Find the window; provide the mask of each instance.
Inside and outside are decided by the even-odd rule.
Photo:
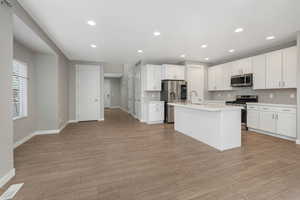
[[[13,119],[17,119],[22,118],[27,116],[27,88],[28,82],[27,65],[24,63],[14,60],[13,63],[12,85],[13,99]]]

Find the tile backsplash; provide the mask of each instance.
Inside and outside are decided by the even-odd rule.
[[[213,100],[224,100],[228,101],[231,100],[235,100],[236,95],[258,95],[259,101],[259,102],[264,103],[285,104],[297,104],[297,90],[295,89],[288,89],[260,90],[254,90],[250,88],[235,88],[234,90],[230,91],[217,91],[209,92],[210,94],[210,99]]]

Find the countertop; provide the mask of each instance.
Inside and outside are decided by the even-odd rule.
[[[297,108],[297,105],[287,104],[277,104],[263,103],[247,103],[247,105],[262,106],[268,106],[277,107],[292,108]]]
[[[238,111],[242,109],[242,107],[234,106],[230,106],[222,104],[190,104],[172,103],[167,103],[170,105],[180,107],[192,109],[206,111],[216,112],[227,111]]]

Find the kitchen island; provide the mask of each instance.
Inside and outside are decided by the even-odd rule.
[[[168,104],[175,107],[174,111],[175,123],[175,130],[200,141],[217,149],[221,151],[239,147],[241,146],[241,107],[234,106],[218,105],[201,105],[189,104],[172,103]]]

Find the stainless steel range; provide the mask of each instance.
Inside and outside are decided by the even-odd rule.
[[[236,101],[227,101],[226,103],[227,105],[238,106],[243,107],[241,116],[242,124],[246,126],[247,128],[247,103],[253,102],[254,103],[258,102],[258,96],[256,95],[240,95],[236,96]]]

